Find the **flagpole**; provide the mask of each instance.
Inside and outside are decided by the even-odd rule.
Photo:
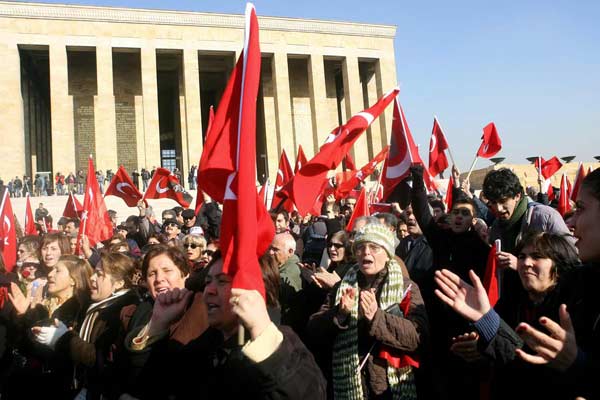
[[[542,173],[541,168],[542,168],[541,164],[542,164],[541,160],[541,156],[538,156],[538,183],[540,191],[541,193],[543,189],[542,180]]]
[[[473,161],[466,177],[465,180],[469,180],[469,179],[479,157],[476,155]]]
[[[444,131],[439,122],[436,115],[434,113],[434,118],[437,122],[444,136],[446,143],[448,143],[448,142],[447,138],[444,133]],[[451,152],[449,144],[448,144],[448,148],[447,148],[451,161],[453,165],[456,165],[452,152]]]

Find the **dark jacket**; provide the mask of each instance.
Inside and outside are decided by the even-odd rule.
[[[123,373],[124,364],[123,347],[125,331],[124,319],[128,321],[131,316],[122,316],[121,311],[126,306],[139,303],[139,298],[136,292],[131,290],[117,298],[104,308],[99,309],[91,327],[89,342],[79,336],[81,327],[77,327],[63,335],[56,343],[56,351],[68,356],[76,365],[78,372],[77,376],[83,384],[79,385],[88,389],[87,399],[98,399],[102,396],[109,399],[118,398],[123,385],[122,378],[127,375]],[[93,305],[88,308],[88,313]]]

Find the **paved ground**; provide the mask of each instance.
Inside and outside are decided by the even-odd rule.
[[[56,227],[56,221],[61,217],[69,196],[44,196],[40,197],[31,197],[31,205],[34,213],[40,202],[44,204],[53,218],[54,227]],[[117,211],[117,216],[118,222],[124,221],[130,215],[138,215],[138,211],[136,207],[131,208],[126,205],[122,199],[114,196],[106,196],[105,201],[107,208]],[[158,199],[156,200],[148,200],[148,204],[152,206],[158,219],[161,220],[161,213],[164,209],[173,208],[179,204],[172,199]],[[11,198],[11,203],[15,214],[21,226],[24,226],[25,212],[25,198]],[[196,190],[187,191],[194,197],[191,207],[195,205]],[[83,204],[83,195],[76,195],[78,200]]]

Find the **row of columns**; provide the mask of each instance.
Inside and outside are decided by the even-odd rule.
[[[74,140],[73,102],[69,92],[67,46],[65,42],[56,41],[49,44],[49,54],[53,171],[70,172],[75,167],[75,153],[78,149]],[[115,107],[115,97],[113,93],[113,76],[112,49],[109,39],[99,39],[96,46],[97,86],[98,90],[94,100],[96,164],[97,169],[115,168],[118,164]],[[140,49],[143,96],[136,99],[137,157],[139,167],[160,166],[160,144],[158,107],[156,49],[150,44]],[[185,172],[193,164],[197,163],[202,150],[202,129],[198,56],[198,50],[192,47],[183,49],[183,70],[184,90],[181,99],[181,138],[182,166]],[[290,82],[287,53],[282,49],[273,53],[272,71],[276,137],[269,136],[268,122],[266,143],[270,175],[275,176],[280,150],[295,151],[298,138],[294,138],[292,107],[290,95]],[[370,105],[396,82],[393,75],[386,76],[383,68],[378,67],[375,81],[361,84],[358,57],[348,55],[343,62],[344,110],[345,120],[364,109],[363,89]],[[309,158],[324,141],[329,132],[338,124],[336,120],[333,126],[327,114],[324,58],[323,54],[308,54],[308,81],[312,113],[313,149],[305,149]],[[20,63],[17,45],[0,42],[0,56],[8,56],[10,73],[1,74],[0,79],[4,92],[16,94],[14,98],[20,98]],[[376,154],[387,141],[385,125],[376,120],[372,125],[373,141],[368,141],[365,134],[356,143],[355,162],[360,166],[368,162],[370,155]],[[15,150],[15,162],[7,167],[16,171],[13,175],[25,172],[24,139],[22,134],[10,136],[7,146]],[[8,131],[6,124],[23,125],[23,104],[12,102],[4,111],[12,116],[7,119],[0,119],[4,133]]]

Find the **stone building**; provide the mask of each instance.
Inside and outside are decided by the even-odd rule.
[[[217,105],[229,75],[243,46],[244,16],[240,15],[10,2],[0,1],[0,58],[3,68],[0,78],[0,132],[2,136],[0,177],[8,177],[45,171],[68,173],[77,169],[85,169],[88,155],[93,154],[97,170],[116,169],[121,163],[129,172],[155,166],[178,167],[185,172],[200,159],[210,105]],[[293,159],[299,144],[310,159],[332,129],[369,105],[397,84],[393,43],[396,30],[395,26],[286,18],[264,17],[259,17],[262,64],[257,113],[257,170],[259,178],[270,175],[273,182],[282,148]],[[363,165],[387,143],[392,114],[390,107],[355,145],[356,165]]]

